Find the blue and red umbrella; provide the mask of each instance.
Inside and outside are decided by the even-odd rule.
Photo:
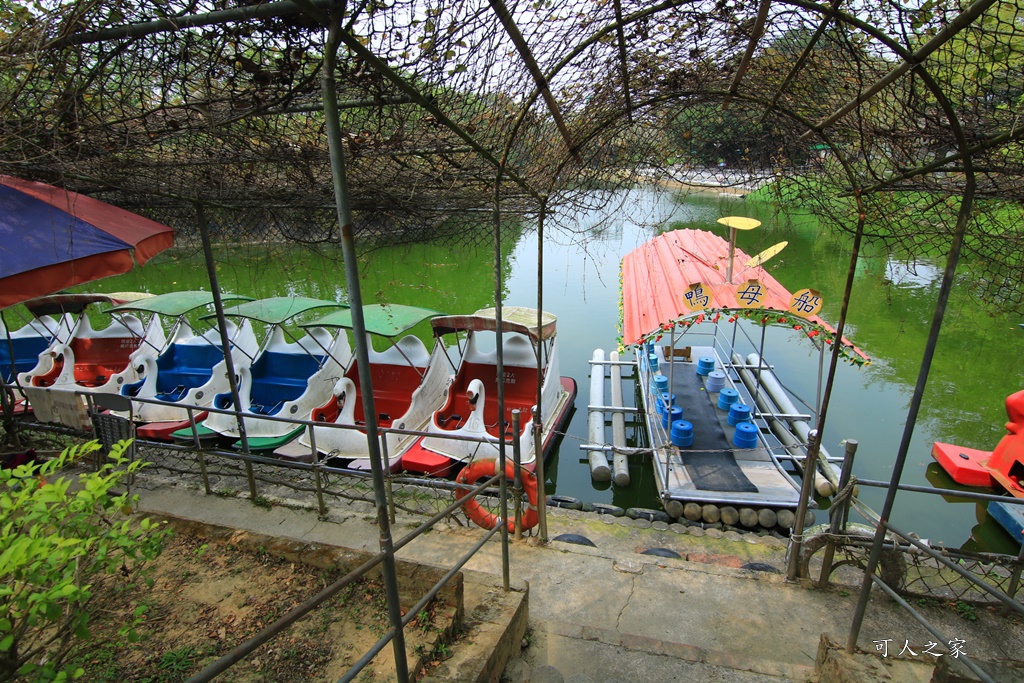
[[[27,181],[8,176],[0,176],[0,310],[29,299],[54,293],[71,286],[130,271],[135,264],[142,265],[155,255],[173,245],[173,228],[92,198],[38,182]]]

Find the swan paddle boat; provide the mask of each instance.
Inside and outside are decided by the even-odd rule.
[[[445,349],[437,343],[430,353],[421,339],[407,332],[421,323],[443,313],[425,308],[395,304],[373,304],[362,307],[367,338],[374,407],[378,427],[414,430],[422,430],[444,400],[444,391],[451,375],[451,368],[445,356]],[[350,469],[369,470],[370,466],[366,432],[365,396],[361,387],[357,357],[353,355],[344,375],[335,385],[330,400],[312,411],[312,421],[355,428],[344,429],[333,426],[308,427],[298,439],[276,450],[279,457],[312,459],[314,450],[330,464]],[[386,439],[388,464],[386,468],[393,472],[400,469],[402,454],[416,439],[415,435],[388,433]],[[352,330],[352,310],[344,309],[302,326]],[[373,337],[383,340],[388,346],[382,351],[374,350]]]
[[[304,297],[275,297],[242,303],[224,310],[226,317],[252,320],[266,328],[265,340],[251,364],[237,369],[239,402],[236,414],[211,412],[201,424],[185,427],[172,433],[173,439],[192,442],[196,439],[226,441],[241,449],[238,415],[242,418],[249,450],[273,450],[296,438],[304,427],[282,419],[308,420],[313,410],[326,402],[351,359],[351,351],[346,334],[335,334],[322,327],[303,328],[297,337],[292,330],[308,312],[329,308],[348,307],[342,303]],[[216,395],[211,407],[222,410],[236,411],[231,392]],[[266,417],[283,418],[272,421]]]
[[[24,388],[47,388],[56,390],[118,393],[122,385],[138,379],[138,360],[147,355],[155,357],[167,341],[164,329],[158,317],[154,316],[146,323],[134,315],[114,315],[110,324],[101,329],[93,329],[85,310],[91,305],[101,303],[116,305],[147,298],[153,295],[138,293],[117,294],[65,294],[48,296],[25,302],[25,306],[37,317],[51,315],[73,316],[69,335],[57,334],[52,343],[39,356],[35,367],[18,375],[18,381]]]
[[[57,319],[49,315],[43,315],[29,320],[18,329],[12,330],[0,319],[0,379],[6,384],[11,384],[17,375],[32,370],[39,361],[39,356],[49,347],[63,330],[66,337],[70,332],[70,322],[65,320],[63,316]]]
[[[513,439],[519,442],[522,466],[532,472],[536,468],[537,457],[548,457],[557,436],[568,422],[576,392],[576,383],[572,378],[560,377],[555,316],[524,307],[503,307],[500,329],[495,308],[482,309],[471,315],[434,317],[430,320],[436,338],[454,335],[460,354],[452,366],[454,372],[444,392],[444,402],[431,416],[427,426],[427,435],[419,438],[402,454],[402,470],[438,476],[452,476],[472,461],[499,457],[499,438],[507,444],[506,455],[511,462]],[[534,406],[539,406],[542,425],[539,443],[535,441],[532,414]],[[503,372],[501,382],[503,401],[498,398],[497,344],[502,348]],[[512,434],[512,412],[515,408],[521,411],[521,431],[517,434]],[[475,441],[457,439],[453,437],[472,437]]]
[[[138,363],[140,380],[121,385],[120,393],[128,398],[149,400],[134,402],[130,418],[140,423],[136,431],[140,438],[155,440],[170,440],[170,434],[188,425],[188,409],[192,408],[197,421],[216,395],[230,390],[220,330],[215,326],[198,335],[187,317],[211,307],[213,300],[213,293],[201,291],[182,291],[159,295],[115,306],[109,312],[116,314],[141,314],[158,315],[174,321],[168,333],[168,341],[156,357],[149,353],[132,359],[132,364]],[[227,320],[227,331],[232,349],[232,358],[236,372],[249,364],[258,351],[259,343],[248,320],[244,319],[238,324]],[[253,299],[242,295],[222,294],[221,300],[232,302]]]

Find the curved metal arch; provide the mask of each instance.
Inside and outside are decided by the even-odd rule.
[[[976,20],[997,0],[977,0],[956,18],[949,28],[929,41],[922,49],[912,52],[872,25],[839,9],[839,0],[827,5],[801,0],[779,0],[783,4],[807,10],[823,16],[822,25],[831,20],[852,27],[875,40],[902,59],[900,66],[881,81],[872,86],[873,90],[868,97],[859,97],[841,110],[844,115],[911,70],[915,70],[938,101],[947,103],[942,107],[952,129],[960,126],[948,118],[956,117],[942,88],[927,71],[924,60],[939,47]],[[666,1],[623,17],[622,21],[613,21],[592,34],[567,53],[544,74],[545,83],[549,82],[586,50],[602,39],[633,23],[661,12],[691,4],[689,1],[667,0]],[[526,98],[509,133],[502,156],[504,164],[517,138],[529,110],[541,95],[539,87]],[[824,128],[841,118],[838,112],[828,119],[816,123],[797,118],[809,128],[804,137],[814,134],[820,137]],[[580,149],[596,136],[592,133],[576,139],[575,149]],[[650,100],[622,110],[629,115],[650,104]],[[765,117],[772,110],[780,111],[777,101],[778,93],[766,107]],[[727,102],[734,97],[756,102],[756,98],[744,98],[733,90],[722,102]],[[713,92],[691,92],[690,96],[706,96]],[[566,161],[556,166],[559,173],[565,169]],[[613,116],[609,121],[617,120],[619,116]],[[674,93],[672,99],[683,95]],[[899,180],[888,181],[887,186]]]

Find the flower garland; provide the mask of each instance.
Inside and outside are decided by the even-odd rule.
[[[821,342],[830,347],[836,343],[837,336],[835,332],[821,324],[813,322],[788,312],[760,308],[737,308],[735,309],[720,309],[712,315],[701,312],[693,317],[681,316],[672,321],[662,323],[658,329],[644,336],[636,345],[659,342],[665,334],[670,332],[676,327],[689,328],[694,325],[705,322],[718,323],[723,316],[727,316],[727,322],[733,323],[742,318],[761,325],[777,325],[790,327],[797,331],[803,331],[816,344]],[[871,362],[856,352],[852,344],[844,342],[838,346],[840,359],[858,367],[870,366]],[[624,348],[621,335],[619,341],[620,353]]]

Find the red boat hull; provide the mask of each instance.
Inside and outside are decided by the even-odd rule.
[[[935,442],[932,449],[932,455],[942,468],[958,483],[966,486],[990,488],[997,488],[997,483],[985,465],[991,456],[991,451],[984,451],[962,447],[947,443]]]
[[[138,438],[146,440],[171,442],[175,440],[171,436],[173,432],[189,427],[190,423],[188,419],[177,421],[167,421],[155,422],[139,425],[136,429],[136,434]],[[204,411],[196,414],[195,419],[196,423],[199,423],[207,417],[208,412]]]

